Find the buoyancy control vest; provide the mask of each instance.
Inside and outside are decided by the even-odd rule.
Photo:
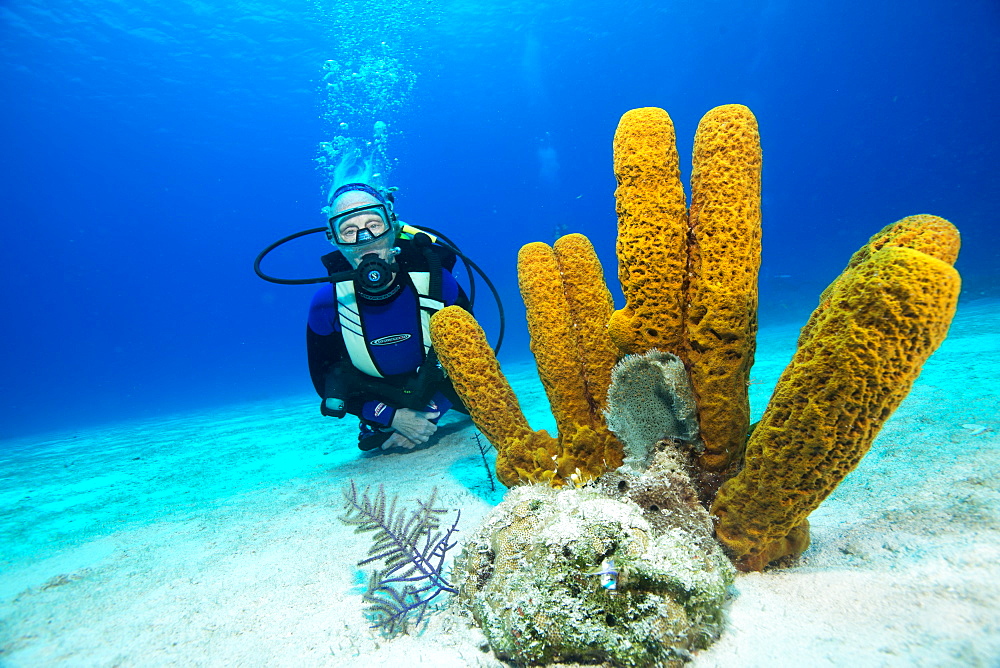
[[[442,269],[450,270],[455,265],[456,257],[449,249],[433,244],[426,238],[413,240],[402,238],[398,240],[399,253],[396,258],[400,271],[406,273],[417,295],[424,361],[431,349],[430,319],[433,314],[444,307],[442,284]],[[354,280],[342,280],[334,283],[333,287],[336,300],[341,333],[352,364],[357,370],[372,378],[384,379],[385,375],[379,370],[371,346],[393,343],[384,337],[370,342],[366,336],[361,314],[362,310]],[[340,252],[333,252],[322,257],[323,263],[331,275],[342,272],[351,266]]]

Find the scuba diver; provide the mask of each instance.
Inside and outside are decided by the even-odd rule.
[[[503,340],[504,318],[499,295],[487,275],[440,232],[412,227],[399,220],[394,211],[394,189],[380,189],[359,181],[337,187],[330,195],[327,226],[301,231],[273,243],[258,255],[253,268],[260,278],[279,284],[323,283],[311,299],[306,336],[309,371],[315,389],[321,399],[321,414],[343,419],[348,413],[360,419],[359,448],[364,451],[395,448],[410,449],[426,443],[436,433],[438,420],[449,410],[468,413],[437,361],[430,339],[429,322],[433,312],[454,304],[471,312],[476,290],[472,274],[468,273],[469,295],[452,274],[458,257],[469,270],[475,270],[485,281],[495,297],[501,319],[497,351]],[[286,279],[269,276],[260,269],[261,260],[275,248],[295,238],[322,231],[337,250],[321,257],[327,276],[303,279]]]
[[[437,420],[450,409],[468,413],[437,364],[429,336],[429,315],[449,304],[471,310],[468,297],[451,273],[457,257],[449,249],[432,243],[429,236],[419,232],[414,239],[403,239],[391,198],[365,183],[352,183],[339,187],[332,195],[326,236],[338,249],[322,259],[331,275],[354,269],[354,275],[322,286],[313,297],[308,316],[307,347],[310,372],[315,389],[322,399],[322,415],[343,418],[347,412],[360,418],[359,449],[402,447],[406,450],[427,442],[437,429]]]

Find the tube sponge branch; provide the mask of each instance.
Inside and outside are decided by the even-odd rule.
[[[961,278],[949,262],[957,256],[958,234],[948,222],[932,216],[905,219],[874,236],[829,288],[801,334],[796,353],[779,380],[768,407],[747,444],[745,468],[721,487],[711,511],[717,517],[716,536],[729,550],[740,570],[760,570],[776,559],[801,553],[808,545],[806,518],[834,489],[867,452],[879,430],[909,392],[925,361],[945,338],[957,304]],[[934,251],[942,260],[907,245]]]
[[[558,441],[543,431],[531,431],[516,396],[505,377],[482,329],[471,314],[457,306],[449,306],[435,313],[431,320],[431,334],[434,347],[458,394],[470,411],[470,415],[478,428],[497,449],[496,473],[501,482],[509,487],[517,483],[520,477],[518,470],[545,469],[551,477],[555,475],[553,461],[560,454]]]
[[[440,360],[478,427],[497,449],[497,477],[509,487],[520,482],[547,482],[558,487],[570,479],[582,483],[622,464],[622,445],[605,425],[604,412],[611,371],[618,359],[618,350],[611,342],[604,328],[613,306],[599,262],[590,241],[577,233],[559,239],[553,248],[543,243],[529,243],[519,252],[518,269],[520,285],[527,311],[531,348],[558,427],[558,440],[544,431],[532,432],[482,332],[470,314],[452,306],[441,310],[431,318],[431,337]]]
[[[567,433],[580,423],[596,429],[605,428],[603,415],[612,369],[620,356],[605,329],[613,307],[612,298],[604,282],[602,269],[591,244],[582,234],[571,234],[560,238],[553,247],[539,242],[526,244],[518,254],[518,273],[522,296],[526,306],[531,348],[560,433]]]
[[[702,119],[695,134],[692,179],[692,200],[689,215],[690,243],[688,250],[689,282],[686,287],[685,350],[679,354],[687,364],[698,405],[701,436],[706,448],[700,459],[701,469],[732,474],[740,462],[750,422],[748,384],[756,346],[759,268],[761,260],[761,178],[762,158],[757,122],[750,110],[741,105],[727,105],[711,109]]]
[[[761,250],[761,150],[756,119],[745,105],[724,105],[710,110],[699,123],[694,142],[691,210],[686,209],[672,122],[664,109],[646,108],[629,111],[621,119],[613,141],[617,191],[619,277],[627,305],[612,315],[608,327],[609,334],[624,353],[641,354],[654,348],[680,356],[687,366],[698,403],[701,434],[705,447],[699,463],[704,470],[731,475],[739,466],[749,422],[747,383],[754,356],[757,324],[757,281]]]
[[[615,194],[618,219],[617,253],[619,264],[618,275],[627,304],[611,315],[607,330],[615,343],[625,354],[642,354],[654,348],[678,354],[684,349],[685,292],[688,278],[688,230],[686,200],[681,182],[674,127],[667,111],[651,107],[632,110],[622,116],[615,134],[613,144],[614,170],[618,185]]]

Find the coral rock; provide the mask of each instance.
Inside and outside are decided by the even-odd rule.
[[[693,540],[698,541],[706,552],[718,551],[718,545],[710,538],[713,528],[712,519],[701,503],[692,475],[696,470],[696,455],[690,444],[677,439],[668,438],[657,442],[651,450],[649,466],[639,474],[624,467],[601,476],[594,483],[595,487],[613,499],[632,501],[642,509],[644,518],[650,523],[657,535],[676,529],[684,530]]]
[[[658,471],[663,509],[642,509],[623,494],[620,500],[610,498],[597,487],[555,489],[538,485],[515,487],[465,544],[454,571],[460,598],[484,631],[496,656],[521,664],[572,661],[591,663],[604,661],[621,666],[681,666],[693,651],[708,646],[720,633],[723,622],[722,608],[734,570],[711,536],[711,523],[689,486],[684,493],[684,473],[667,463]],[[602,586],[600,571],[615,569],[614,590]],[[651,513],[666,519],[662,524],[648,521]],[[645,489],[650,494],[655,485],[651,480]]]

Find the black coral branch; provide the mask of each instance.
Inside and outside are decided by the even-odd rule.
[[[405,629],[407,620],[415,613],[417,627],[422,622],[428,604],[442,592],[453,593],[457,591],[441,574],[447,552],[456,544],[450,539],[457,530],[460,512],[449,529],[441,530],[439,518],[447,510],[434,507],[437,490],[433,489],[428,502],[418,501],[418,508],[411,511],[397,507],[397,496],[388,501],[381,485],[373,498],[367,488],[359,494],[353,479],[349,488],[344,491],[346,513],[340,518],[344,523],[355,526],[355,533],[375,531],[368,556],[358,562],[359,567],[382,561],[382,567],[372,573],[364,599],[368,605],[367,611],[374,625],[391,636]]]
[[[482,462],[487,474],[488,479],[490,486],[490,491],[494,492],[496,489],[493,475],[489,466],[487,455],[488,448],[490,444],[484,445],[480,435],[478,432],[474,434],[477,446],[482,458]]]

